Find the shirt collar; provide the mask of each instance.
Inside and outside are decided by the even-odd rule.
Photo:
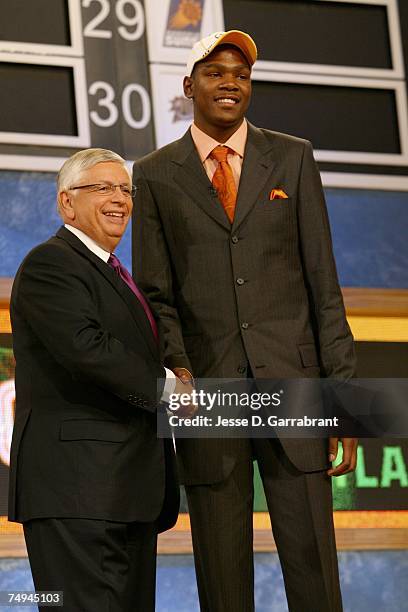
[[[110,253],[101,248],[96,242],[79,229],[72,226],[68,224],[65,224],[65,228],[72,232],[86,247],[106,263],[107,263],[110,256]]]
[[[225,143],[220,143],[201,130],[193,123],[191,127],[191,135],[202,163],[206,160],[214,148],[220,144],[228,147],[231,149],[242,158],[243,158],[247,137],[248,128],[247,125],[245,118],[241,125]]]

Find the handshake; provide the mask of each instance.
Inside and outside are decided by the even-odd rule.
[[[184,395],[187,394],[191,394],[194,388],[194,380],[192,374],[185,368],[177,368],[177,367],[172,370],[176,376],[176,386],[174,390],[174,394]],[[198,411],[198,406],[192,400],[189,404],[185,405],[184,404],[179,406],[175,415],[181,417],[188,417],[192,416]]]

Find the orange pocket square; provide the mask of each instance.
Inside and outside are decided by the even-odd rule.
[[[272,189],[269,195],[269,199],[271,200],[278,199],[288,199],[288,195],[281,189]]]

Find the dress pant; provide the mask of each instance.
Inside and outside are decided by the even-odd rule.
[[[124,523],[74,518],[70,519],[60,519],[50,518],[29,520],[23,524],[24,532],[34,584],[37,591],[63,591],[63,607],[40,607],[39,610],[61,612],[155,612],[155,588],[157,529],[155,523]]]
[[[252,612],[254,608],[253,533],[252,517],[253,509],[253,458],[257,459],[263,483],[275,539],[283,573],[288,604],[290,612],[341,612],[342,608],[332,513],[331,480],[324,471],[309,473],[302,472],[295,468],[286,455],[279,440],[254,439],[248,441],[247,452],[237,464],[227,479],[217,484],[186,486],[186,490],[190,514],[195,561],[201,612]]]

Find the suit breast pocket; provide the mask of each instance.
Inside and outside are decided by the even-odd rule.
[[[259,202],[256,206],[256,210],[261,213],[276,214],[287,212],[289,211],[292,205],[292,198],[277,198],[273,200],[266,199]]]

